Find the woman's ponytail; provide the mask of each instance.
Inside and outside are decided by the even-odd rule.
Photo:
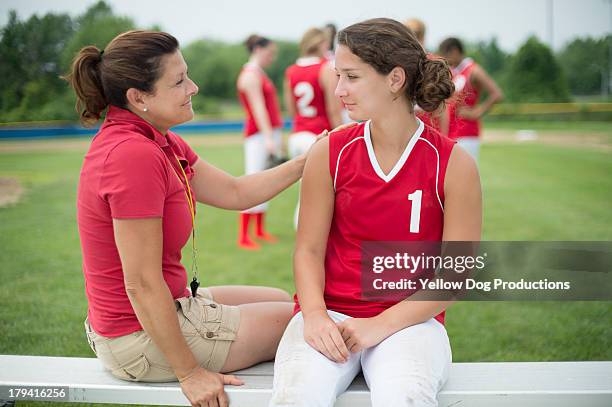
[[[103,62],[103,53],[96,46],[86,46],[79,51],[72,63],[70,72],[65,78],[74,89],[77,97],[76,109],[80,116],[81,122],[85,125],[92,125],[97,122],[108,105],[104,92],[101,77],[101,65]]]

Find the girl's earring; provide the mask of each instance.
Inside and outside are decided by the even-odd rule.
[[[144,107],[143,111],[146,112],[148,111],[147,107]]]

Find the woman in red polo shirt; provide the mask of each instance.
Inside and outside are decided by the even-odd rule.
[[[299,157],[273,169],[237,179],[201,160],[184,140],[168,129],[193,118],[191,99],[199,90],[187,75],[187,67],[174,37],[165,33],[149,31],[130,31],[114,38],[103,51],[93,46],[84,47],[75,58],[68,79],[76,93],[83,123],[95,123],[106,111],[106,118],[85,156],[78,188],[77,217],[83,256],[83,268],[88,305],[88,317],[85,324],[90,345],[100,360],[116,377],[136,381],[167,381],[179,379],[182,390],[193,405],[228,405],[223,384],[241,385],[237,377],[217,373],[237,370],[273,358],[280,337],[291,315],[292,307],[288,294],[280,290],[260,287],[203,287],[193,295],[187,290],[187,274],[181,263],[181,249],[191,236],[195,220],[195,202],[233,210],[245,209],[266,201],[296,181],[302,174],[305,156]]]
[[[237,80],[237,88],[240,101],[246,113],[244,150],[245,168],[245,174],[257,173],[266,169],[270,156],[279,156],[281,148],[281,136],[282,120],[275,86],[263,69],[270,67],[276,56],[276,44],[267,38],[256,35],[252,35],[244,42],[250,55],[249,60],[242,69]],[[251,219],[255,217],[256,225],[255,236],[259,239],[272,242],[277,239],[265,231],[264,219],[268,206],[267,201],[241,212],[240,217],[240,224],[238,242],[239,247],[250,250],[258,249],[259,245],[249,237],[248,230]]]

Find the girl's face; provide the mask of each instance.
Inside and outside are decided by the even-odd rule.
[[[262,68],[267,68],[275,61],[277,53],[277,47],[275,43],[271,42],[266,46],[262,47],[257,50],[258,54],[259,63]]]
[[[166,129],[191,120],[194,115],[190,98],[198,93],[198,88],[192,80],[188,77],[187,66],[180,51],[174,53],[163,57],[161,62],[162,70],[162,74],[155,84],[153,94],[144,96],[144,101],[147,108],[146,119],[158,129]]]
[[[335,54],[335,69],[339,80],[334,94],[340,98],[352,120],[365,120],[377,117],[384,112],[393,99],[393,95],[387,76],[379,73],[371,66],[352,53],[348,46],[338,45]]]

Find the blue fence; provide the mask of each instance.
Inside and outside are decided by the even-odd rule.
[[[34,138],[39,139],[44,138],[67,137],[78,137],[91,136],[97,133],[99,126],[92,128],[86,128],[76,124],[72,125],[50,126],[14,126],[0,127],[0,139],[30,139]],[[174,131],[179,134],[198,133],[207,134],[216,133],[243,132],[243,121],[220,121],[218,122],[196,122],[180,125],[172,129]],[[288,131],[291,127],[291,120],[284,120],[283,128]]]

